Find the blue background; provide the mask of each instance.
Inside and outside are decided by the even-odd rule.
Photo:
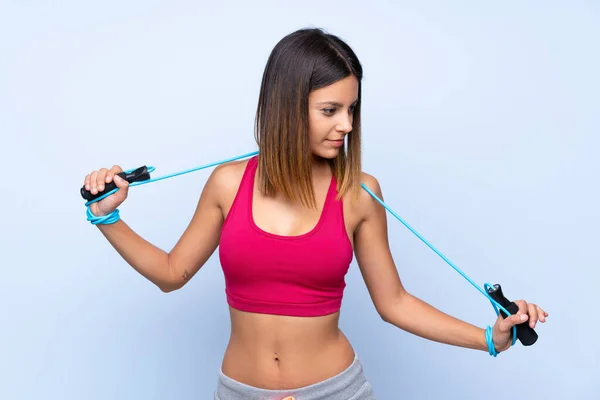
[[[469,2],[309,1],[208,2],[150,1],[4,1],[0,3],[0,144],[2,210],[0,300],[0,399],[209,399],[230,330],[222,276],[216,253],[185,289],[165,295],[129,267],[85,218],[85,209],[77,191],[90,170],[119,163],[125,169],[145,164],[156,166],[155,177],[255,150],[252,127],[262,72],[271,49],[282,36],[304,26],[319,26],[344,38],[355,49],[365,68],[363,111],[364,170],[379,179],[388,204],[478,283],[501,283],[508,297],[538,303],[550,313],[548,323],[539,326],[540,341],[529,349],[519,345],[495,359],[484,353],[425,341],[384,323],[376,314],[355,264],[351,268],[340,324],[360,356],[380,399],[595,399],[600,386],[597,299],[599,221],[598,159],[600,6],[594,1]],[[390,215],[390,242],[401,278],[409,291],[445,312],[483,327],[496,320],[490,302]],[[133,188],[121,211],[124,220],[146,239],[168,252],[188,224],[209,170]]]

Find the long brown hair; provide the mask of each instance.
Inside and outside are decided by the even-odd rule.
[[[338,184],[338,199],[348,192],[352,192],[356,200],[360,187],[361,161],[361,147],[360,122],[362,67],[356,55],[350,47],[338,37],[315,28],[298,30],[286,36],[278,42],[270,54],[263,75],[255,122],[255,138],[259,148],[259,164],[258,168],[261,192],[270,197],[280,192],[287,200],[299,201],[310,207],[316,207],[312,181],[312,166],[308,138],[308,99],[310,92],[329,85],[351,75],[358,79],[358,101],[354,111],[352,131],[347,135],[347,149],[342,146],[337,157],[329,162]]]

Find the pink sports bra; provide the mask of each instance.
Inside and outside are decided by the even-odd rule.
[[[312,231],[296,236],[281,236],[264,231],[255,224],[252,213],[252,204],[258,155],[249,160],[235,198],[222,228],[219,249],[219,255],[225,279],[227,302],[233,308],[248,312],[294,316],[318,316],[334,313],[340,309],[345,285],[345,277],[353,257],[353,249],[345,229],[342,200],[336,200],[336,179],[332,177],[320,219]]]

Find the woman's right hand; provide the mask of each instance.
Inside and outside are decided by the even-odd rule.
[[[129,182],[116,174],[123,171],[120,166],[116,165],[109,169],[103,168],[92,172],[85,177],[84,183],[85,189],[89,191],[94,195],[105,190],[105,185],[113,181],[118,189],[116,192],[106,197],[99,201],[90,204],[90,211],[96,216],[104,216],[110,214],[115,210],[124,202],[127,197],[128,193]]]

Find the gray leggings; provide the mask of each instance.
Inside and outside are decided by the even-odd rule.
[[[270,390],[253,387],[234,380],[226,376],[221,371],[219,374],[218,385],[214,395],[214,400],[281,400],[288,396],[293,396],[295,400],[376,400],[371,387],[367,380],[363,370],[362,364],[356,355],[353,363],[344,371],[333,377],[311,385],[295,389],[285,390]]]

